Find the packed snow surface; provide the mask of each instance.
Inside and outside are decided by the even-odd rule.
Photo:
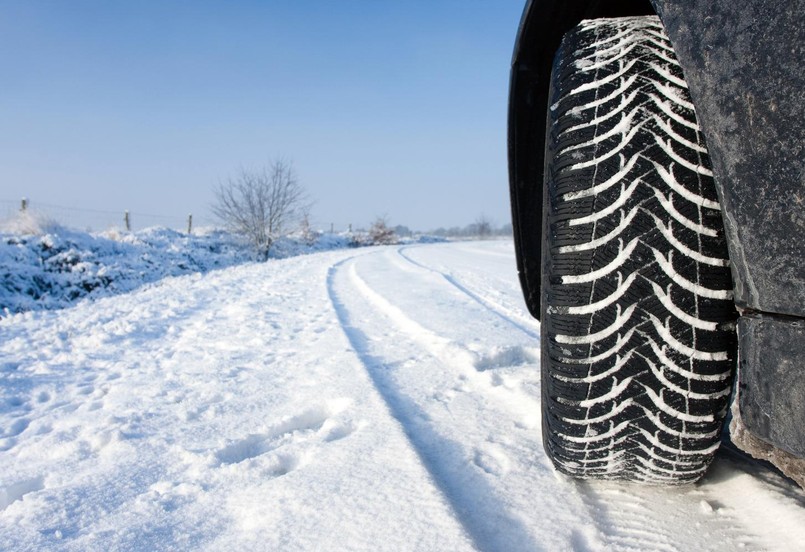
[[[542,450],[540,431],[539,324],[527,315],[517,281],[512,243],[496,241],[338,250],[169,278],[124,294],[80,302],[74,307],[9,315],[0,320],[0,550],[424,550],[545,551],[674,550],[802,550],[805,542],[805,494],[777,473],[728,450],[720,452],[709,474],[697,485],[668,489],[613,483],[581,483],[556,474]]]

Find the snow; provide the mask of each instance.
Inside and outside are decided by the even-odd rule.
[[[109,293],[59,309],[10,313],[0,320],[0,550],[581,550],[797,550],[805,540],[805,493],[775,471],[723,447],[702,483],[671,489],[613,483],[577,482],[556,474],[543,452],[540,433],[539,324],[528,316],[517,281],[512,242],[492,241],[340,249],[209,270],[206,264],[184,275],[166,270],[165,277],[116,295]],[[141,266],[145,238],[117,246],[118,266]],[[165,240],[152,251],[172,248]]]
[[[38,214],[27,211],[0,223],[0,318],[5,314],[42,309],[64,308],[83,298],[95,299],[130,291],[169,277],[205,272],[254,261],[257,256],[246,241],[229,233],[212,228],[201,228],[191,235],[164,228],[149,228],[136,232],[121,232],[117,230],[91,234],[66,228]],[[371,245],[371,237],[363,233],[328,234],[317,232],[282,237],[273,243],[270,252],[270,258],[283,258],[320,251],[367,245]],[[422,243],[444,241],[430,236],[415,236],[404,241]]]

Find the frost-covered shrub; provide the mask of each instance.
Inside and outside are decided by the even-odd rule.
[[[0,231],[0,317],[29,310],[63,308],[83,298],[92,299],[129,291],[166,277],[205,272],[246,262],[261,260],[247,240],[230,232],[214,229],[201,229],[190,235],[164,228],[150,228],[135,232],[120,232],[115,230],[94,234],[72,231],[44,218],[20,218]],[[393,243],[385,232],[379,231],[373,235],[367,232],[332,234],[302,232],[277,239],[272,246],[271,258],[283,258],[303,254],[363,245]],[[426,242],[428,237],[419,237],[417,241]]]
[[[22,235],[42,235],[50,233],[57,233],[66,230],[54,220],[46,215],[29,209],[17,213],[5,220],[0,221],[0,233],[4,233]]]
[[[382,245],[390,245],[399,243],[401,241],[393,228],[389,226],[386,217],[378,217],[372,224],[368,231],[359,231],[351,236],[353,246]]]
[[[94,298],[129,291],[162,278],[226,267],[253,260],[253,253],[248,247],[228,233],[216,231],[191,236],[163,228],[151,228],[135,233],[116,234],[112,240],[108,235],[76,232],[57,226],[27,226],[19,225],[10,227],[29,231],[24,233],[0,232],[0,315],[37,309],[62,308],[81,298]]]

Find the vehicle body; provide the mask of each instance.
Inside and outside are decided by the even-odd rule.
[[[741,449],[771,461],[805,487],[805,62],[805,8],[800,0],[611,0],[530,0],[525,8],[512,62],[509,114],[509,173],[514,232],[519,276],[528,308],[534,317],[541,318],[544,180],[545,176],[546,115],[549,111],[550,84],[554,58],[564,35],[585,19],[658,14],[681,66],[710,155],[714,180],[723,218],[737,319],[737,371],[732,403],[732,439]]]

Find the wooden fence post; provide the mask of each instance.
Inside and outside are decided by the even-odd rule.
[[[125,227],[126,231],[130,231],[131,229],[129,212],[127,209],[124,213],[124,219]]]
[[[188,215],[187,234],[191,234],[192,232],[192,213]]]
[[[27,198],[22,198],[21,203],[21,210],[23,213],[27,211],[28,203],[28,202]]]

